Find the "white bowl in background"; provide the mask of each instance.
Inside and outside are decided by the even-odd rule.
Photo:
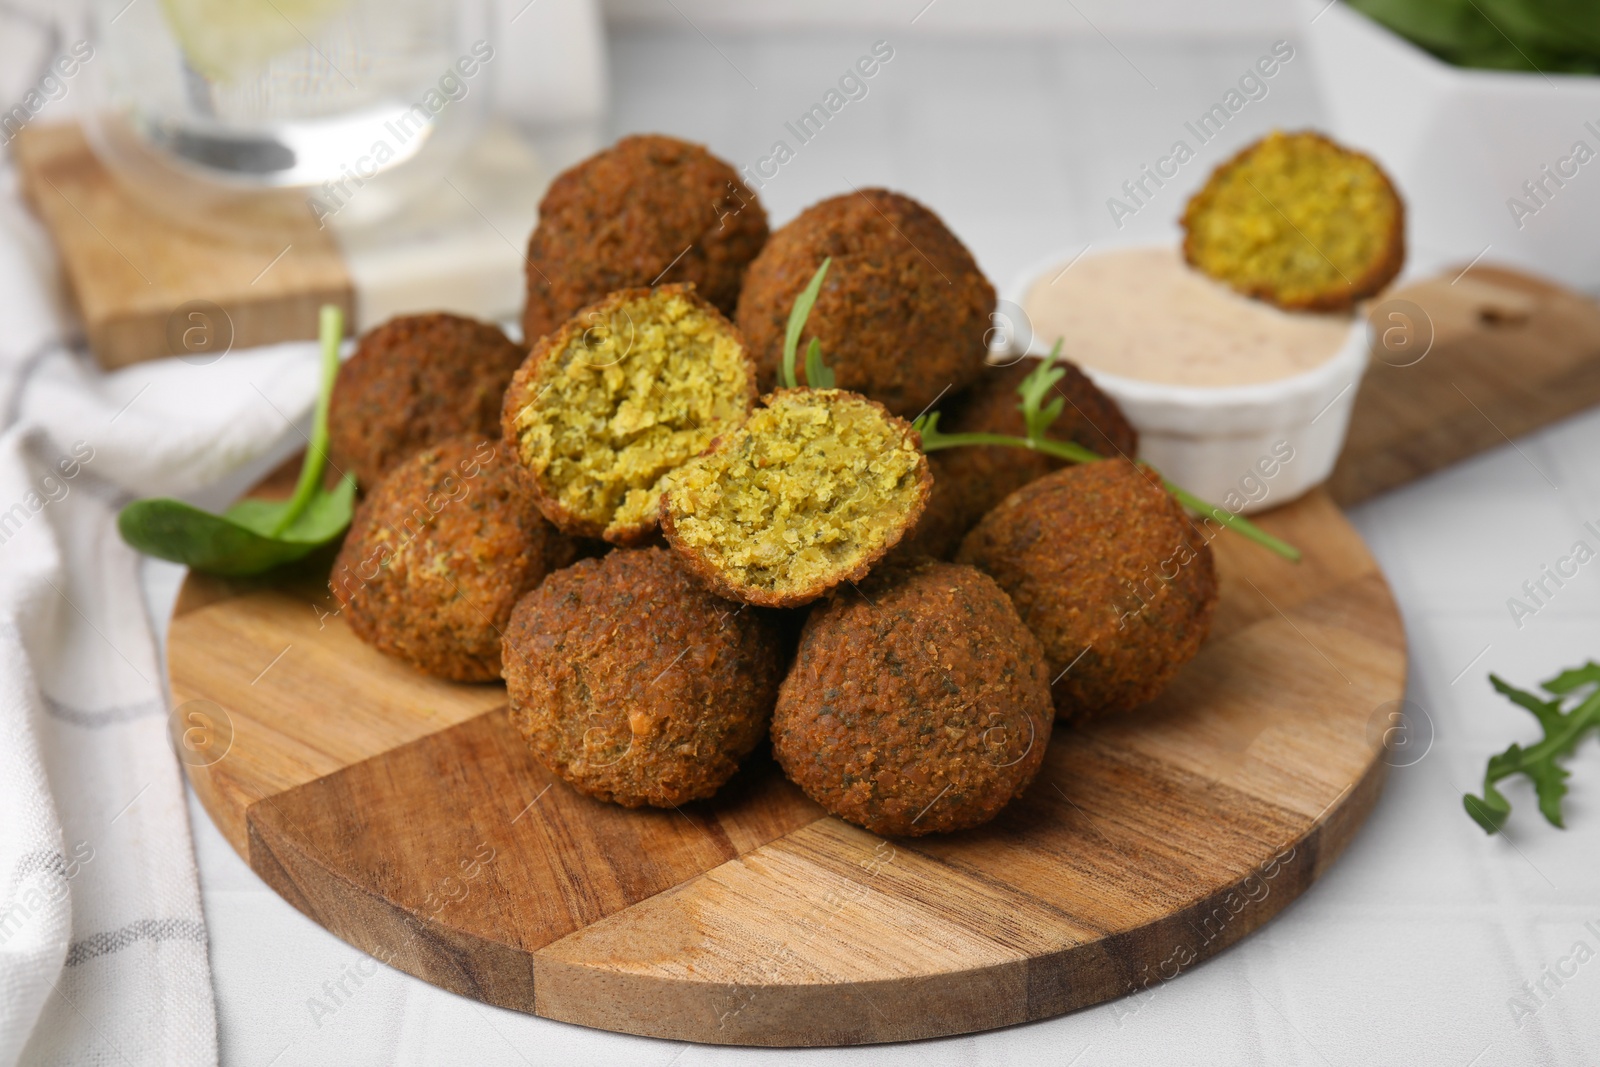
[[[1303,34],[1335,138],[1371,155],[1392,175],[1407,205],[1409,246],[1432,268],[1479,257],[1521,266],[1589,292],[1600,290],[1600,76],[1464,69],[1445,63],[1346,5],[1319,0],[1300,0],[1310,24]],[[1524,182],[1545,182],[1544,204],[1530,199]],[[1580,140],[1597,156],[1579,165],[1572,154]],[[1538,210],[1513,216],[1512,199]],[[1544,167],[1568,171],[1551,181]]]
[[[1252,513],[1290,502],[1327,479],[1342,449],[1357,389],[1370,360],[1369,328],[1365,317],[1354,314],[1345,341],[1328,360],[1305,372],[1272,381],[1232,386],[1184,386],[1124,377],[1083,365],[1084,374],[1117,402],[1140,436],[1140,458],[1161,472],[1169,481],[1234,513]],[[1026,271],[1003,297],[1018,314],[1033,283],[1073,260],[1080,250],[1070,249]],[[1016,349],[1035,357],[1047,355],[1050,347],[1023,324],[1016,334]],[[1133,248],[1147,242],[1107,244],[1105,251]]]

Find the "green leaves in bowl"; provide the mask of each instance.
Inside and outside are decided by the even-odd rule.
[[[1447,63],[1463,67],[1549,73],[1600,74],[1600,15],[1592,0],[1351,0],[1351,6]]]
[[[1489,675],[1494,689],[1534,715],[1544,732],[1543,740],[1525,749],[1516,743],[1488,760],[1481,797],[1467,793],[1462,799],[1467,812],[1487,833],[1494,834],[1504,826],[1511,812],[1510,802],[1496,787],[1496,782],[1515,774],[1523,774],[1534,784],[1540,811],[1551,825],[1564,829],[1560,803],[1567,790],[1564,782],[1570,773],[1555,762],[1557,757],[1570,755],[1589,728],[1600,727],[1600,664],[1591,661],[1581,667],[1565,671],[1540,686],[1551,698],[1547,699],[1512,686],[1494,674]]]
[[[218,576],[237,577],[256,575],[304,557],[337,539],[349,524],[354,506],[355,483],[348,475],[331,492],[323,487],[328,441],[328,407],[339,364],[338,349],[343,332],[343,317],[337,306],[323,306],[318,329],[322,348],[321,381],[310,441],[294,493],[282,502],[245,498],[219,516],[172,498],[146,498],[127,505],[117,517],[122,539],[141,552]]]

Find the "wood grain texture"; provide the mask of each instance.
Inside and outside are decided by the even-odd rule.
[[[317,336],[318,308],[327,302],[340,305],[349,323],[355,321],[353,287],[330,231],[319,230],[309,212],[284,211],[260,244],[190,229],[157,215],[134,200],[98,161],[77,124],[27,126],[12,144],[24,195],[54,238],[93,353],[106,369],[176,354],[169,343],[169,321],[178,309],[193,301],[208,301],[226,311],[235,348]]]
[[[907,1040],[1024,1022],[1127,994],[1175,976],[1266,922],[1311,883],[1343,849],[1377,798],[1385,767],[1373,713],[1404,693],[1404,635],[1387,588],[1359,538],[1324,494],[1315,493],[1261,520],[1307,552],[1297,567],[1227,534],[1215,541],[1223,596],[1212,638],[1164,697],[1131,716],[1056,735],[1036,783],[991,825],[957,835],[886,841],[828,817],[784,780],[763,752],[716,799],[668,811],[619,809],[581,797],[541,769],[509,724],[502,688],[437,684],[355,642],[310,579],[273,588],[190,578],[168,641],[174,697],[216,702],[233,724],[233,747],[219,762],[188,767],[203,802],[253,868],[298,909],[359,948],[437,985],[496,1004],[586,1025],[699,1042],[810,1045]]]
[[[1377,303],[1377,329],[1431,331],[1433,345],[1417,363],[1409,352],[1377,351],[1355,401],[1347,444],[1326,488],[1336,502],[1346,507],[1600,403],[1600,306],[1580,294],[1512,270],[1479,264],[1463,274],[1460,269],[1401,288]]]

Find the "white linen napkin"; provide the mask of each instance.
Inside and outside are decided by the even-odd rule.
[[[14,175],[0,147],[0,1064],[200,1065],[218,1061],[212,984],[181,773],[168,739],[169,694],[138,584],[137,556],[116,534],[115,512],[136,496],[190,494],[239,470],[277,445],[309,410],[318,378],[315,344],[289,344],[231,353],[207,365],[168,359],[103,374],[74,337],[48,240],[20,204]],[[499,111],[537,130],[593,126],[604,104],[603,45],[597,6],[590,0],[551,5],[494,0],[490,20],[504,58],[496,64]],[[79,32],[84,0],[0,0],[0,101],[27,105],[31,122],[62,121],[85,103],[80,87],[30,97],[54,59]]]
[[[67,333],[50,280],[58,276],[45,240],[17,202],[12,175],[0,172],[0,517],[0,1063],[181,1065],[217,1062],[212,988],[180,767],[168,740],[165,678],[138,586],[137,556],[116,534],[115,511],[133,496],[190,493],[256,458],[282,438],[315,398],[317,355],[313,342],[231,353],[205,366],[169,359],[102,374]]]

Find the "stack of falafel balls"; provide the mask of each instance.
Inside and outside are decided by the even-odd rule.
[[[903,195],[872,188],[822,201],[770,236],[763,207],[731,167],[698,146],[658,135],[629,137],[559,176],[546,195],[529,248],[525,351],[494,326],[444,314],[399,317],[366,334],[339,374],[330,419],[335,464],[357,477],[363,496],[329,582],[348,624],[364,641],[433,675],[465,682],[506,680],[512,719],[542,764],[582,794],[621,805],[670,807],[713,795],[766,740],[786,775],[827,811],[878,834],[910,836],[982,825],[1027,788],[1044,760],[1053,724],[1127,711],[1159,694],[1204,640],[1217,594],[1210,548],[1152,471],[1133,462],[1137,437],[1114,403],[1073,366],[1057,387],[1068,403],[1050,432],[1108,458],[1079,466],[1005,446],[924,453],[910,419],[940,400],[946,430],[1023,434],[1016,388],[1028,365],[992,366],[985,341],[996,296],[968,251],[931,210]],[[837,387],[777,386],[791,305],[826,258],[832,261],[805,327],[835,371]]]

